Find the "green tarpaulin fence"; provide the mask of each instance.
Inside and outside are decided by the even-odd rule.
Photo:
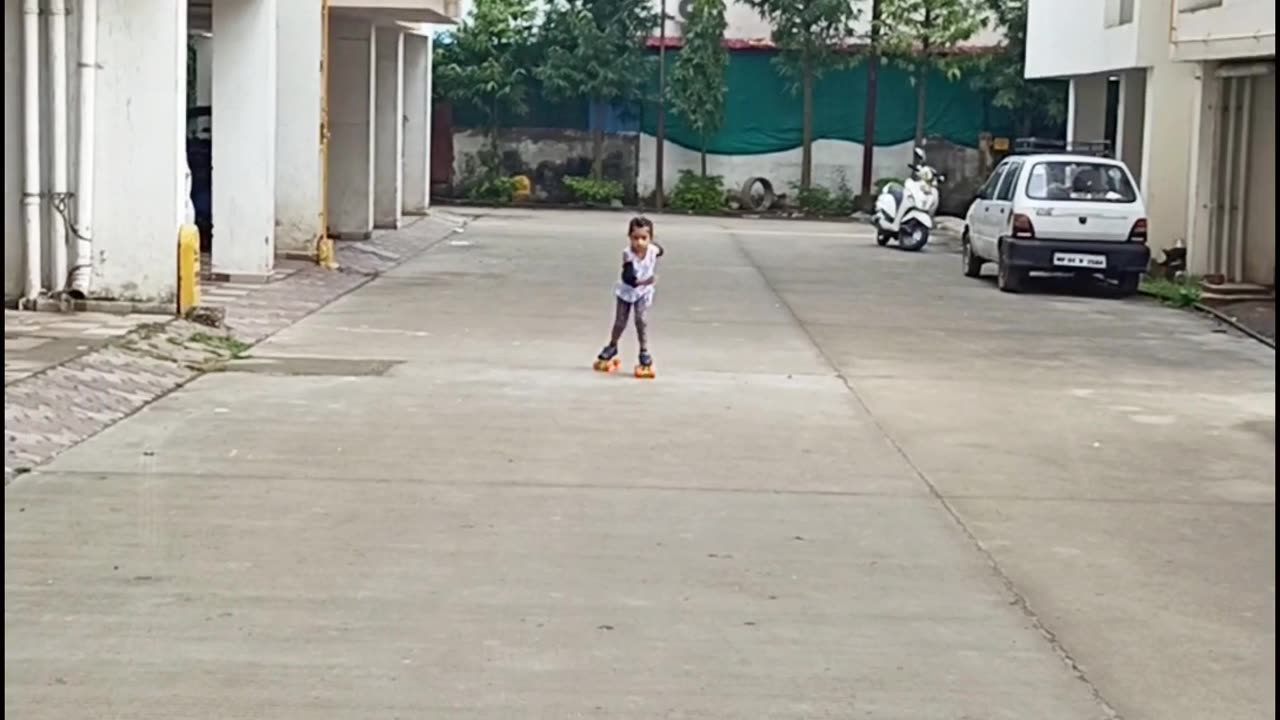
[[[776,52],[760,50],[731,51],[727,72],[726,110],[722,129],[708,140],[708,150],[715,154],[746,155],[783,151],[800,147],[802,135],[802,103],[773,63]],[[1007,136],[1015,134],[1016,119],[1009,112],[992,106],[988,95],[973,88],[970,76],[953,81],[936,71],[928,78],[926,107],[927,135],[965,146],[976,146],[981,132]],[[813,138],[863,142],[867,74],[864,62],[854,67],[824,74],[815,87]],[[881,66],[878,90],[875,145],[884,146],[910,141],[915,135],[916,90],[908,72],[887,62]],[[503,125],[587,130],[589,114],[585,100],[554,104],[534,94],[526,116]],[[701,139],[668,109],[666,123],[666,140],[691,149],[700,149]],[[647,102],[639,114],[639,129],[656,136],[656,105]],[[465,108],[455,108],[458,127],[478,127],[481,120]],[[1032,127],[1033,134],[1054,133],[1055,128]],[[678,50],[667,53],[668,66],[673,66]]]

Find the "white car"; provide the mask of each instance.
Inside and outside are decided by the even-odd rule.
[[[1015,153],[1002,160],[982,188],[966,214],[962,243],[963,271],[968,277],[977,277],[986,262],[998,264],[998,287],[1004,292],[1019,292],[1031,272],[1061,273],[1100,276],[1116,283],[1119,294],[1128,295],[1137,291],[1142,273],[1147,269],[1150,258],[1145,205],[1133,176],[1122,161],[1084,152],[1024,153],[1022,148],[1015,148]]]

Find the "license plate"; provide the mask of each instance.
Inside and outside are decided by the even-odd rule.
[[[1105,269],[1107,265],[1106,256],[1102,255],[1067,253],[1054,253],[1053,258],[1053,264],[1056,266],[1077,268],[1100,269]]]

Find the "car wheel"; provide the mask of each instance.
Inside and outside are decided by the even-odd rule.
[[[976,255],[973,250],[967,229],[962,236],[962,261],[964,276],[974,278],[979,277],[984,263],[982,259]]]
[[[1025,278],[1026,278],[1026,271],[1010,266],[1002,254],[998,262],[997,285],[1001,291],[1011,293],[1017,293],[1022,291]]]

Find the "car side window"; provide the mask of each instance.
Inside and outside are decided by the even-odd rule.
[[[996,194],[996,199],[1002,201],[1012,201],[1014,193],[1014,189],[1023,165],[1022,161],[1013,161],[1009,165],[1004,174],[998,187]]]
[[[1000,181],[1001,177],[1008,165],[1006,162],[998,165],[978,192],[977,196],[979,199],[988,200],[994,199],[997,187]]]

